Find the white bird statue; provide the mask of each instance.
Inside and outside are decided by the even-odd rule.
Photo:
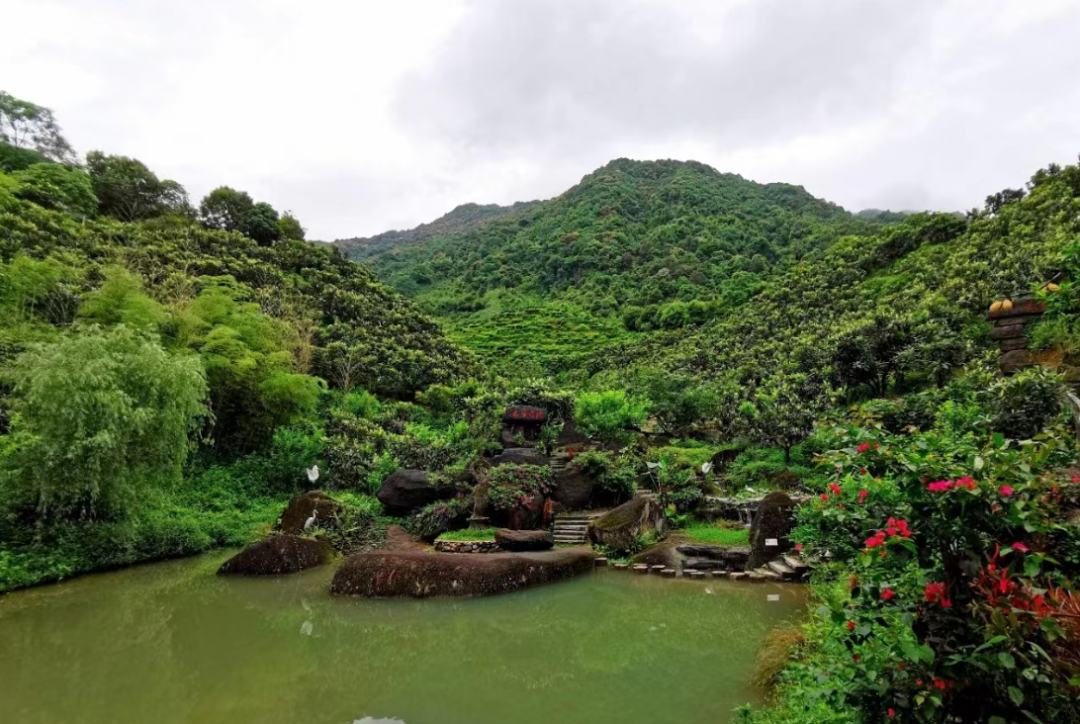
[[[303,528],[306,531],[310,530],[316,522],[317,516],[317,509],[315,509],[312,514],[305,522]]]
[[[314,484],[318,480],[320,471],[316,464],[307,470],[307,475],[310,482]]]

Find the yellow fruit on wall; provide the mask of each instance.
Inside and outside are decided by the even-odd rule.
[[[1002,301],[994,301],[990,307],[990,313],[995,313],[1001,310],[1002,305]]]
[[[1056,292],[1060,290],[1060,286],[1055,283],[1049,283],[1044,285],[1043,289],[1048,292]]]
[[[1001,311],[1011,311],[1013,308],[1013,302],[1007,299],[1002,301]]]

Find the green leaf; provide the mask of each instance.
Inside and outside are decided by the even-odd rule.
[[[998,659],[1002,666],[1008,669],[1015,669],[1015,660],[1012,654],[1005,652],[1000,652],[998,655]]]
[[[1020,706],[1024,700],[1024,696],[1022,692],[1019,688],[1012,686],[1008,686],[1008,692],[1011,699],[1016,706]]]
[[[980,456],[977,455],[974,460],[973,470],[977,472],[981,471],[985,464],[984,459]]]

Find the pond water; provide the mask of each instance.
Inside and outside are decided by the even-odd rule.
[[[769,628],[801,614],[805,593],[799,586],[664,579],[602,570],[573,581],[486,599],[369,600],[329,597],[330,568],[274,579],[220,578],[213,573],[228,553],[216,554],[137,567],[0,596],[0,698],[3,721],[21,724],[100,724],[347,724],[385,721],[412,724],[550,724],[664,722],[719,724],[728,720],[734,707],[758,696],[747,683],[758,647]]]

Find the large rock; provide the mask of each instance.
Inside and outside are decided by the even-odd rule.
[[[727,570],[741,571],[746,569],[752,552],[751,547],[692,544],[681,544],[676,547],[678,552],[694,559],[703,559],[716,561],[722,563],[722,567]]]
[[[632,562],[636,564],[657,565],[663,565],[668,568],[677,569],[681,567],[683,556],[676,550],[677,540],[669,539],[660,542],[649,547],[632,557]]]
[[[418,552],[377,552],[356,554],[347,558],[336,572],[330,587],[330,593],[374,597],[478,596],[505,593],[536,585],[563,580],[589,572],[594,568],[594,554],[586,548],[570,548],[534,553],[497,553],[481,555],[464,555]]]
[[[554,443],[558,447],[579,446],[589,441],[589,437],[578,429],[573,421],[565,421],[561,430]]]
[[[550,461],[547,457],[538,451],[532,448],[516,447],[518,448],[508,448],[491,460],[492,465],[497,466],[503,464],[509,464],[543,466],[548,466]]]
[[[495,532],[495,541],[502,550],[515,552],[548,550],[554,546],[552,534],[545,530],[520,530],[500,529]]]
[[[316,512],[316,524],[321,524],[334,518],[339,503],[322,492],[318,490],[296,496],[291,499],[280,517],[276,529],[284,533],[297,534],[302,532],[305,522]]]
[[[661,526],[663,518],[660,506],[650,497],[638,497],[600,516],[592,521],[589,527],[589,538],[595,543],[608,546],[618,551],[630,550],[638,536]]]
[[[438,486],[430,484],[427,472],[422,470],[398,469],[387,478],[375,495],[389,514],[402,516],[436,501],[449,499],[455,494],[453,486]]]
[[[331,546],[325,542],[283,533],[272,535],[264,540],[250,545],[235,556],[226,561],[218,570],[218,575],[276,575],[294,573],[328,563],[332,556]]]
[[[593,495],[596,481],[592,477],[587,475],[574,462],[568,462],[562,469],[557,471],[554,481],[554,489],[550,497],[556,502],[560,504],[567,510],[579,510],[588,507]]]
[[[492,522],[499,527],[515,530],[530,530],[539,528],[543,523],[545,507],[545,499],[542,495],[538,494],[523,502],[519,502],[513,509],[507,510],[492,507],[490,517]]]
[[[1035,363],[1030,353],[1025,349],[1004,352],[999,358],[1000,369],[1007,374],[1011,373],[1023,368],[1033,366]]]
[[[1016,320],[1010,320],[1008,324],[1000,322],[990,331],[990,337],[996,340],[1000,340],[1018,338],[1023,338],[1025,333],[1025,325],[1026,319],[1020,318]]]
[[[750,530],[750,540],[751,554],[747,565],[747,569],[756,569],[790,550],[792,546],[788,537],[794,525],[793,515],[796,504],[785,492],[771,492],[762,499]]]

